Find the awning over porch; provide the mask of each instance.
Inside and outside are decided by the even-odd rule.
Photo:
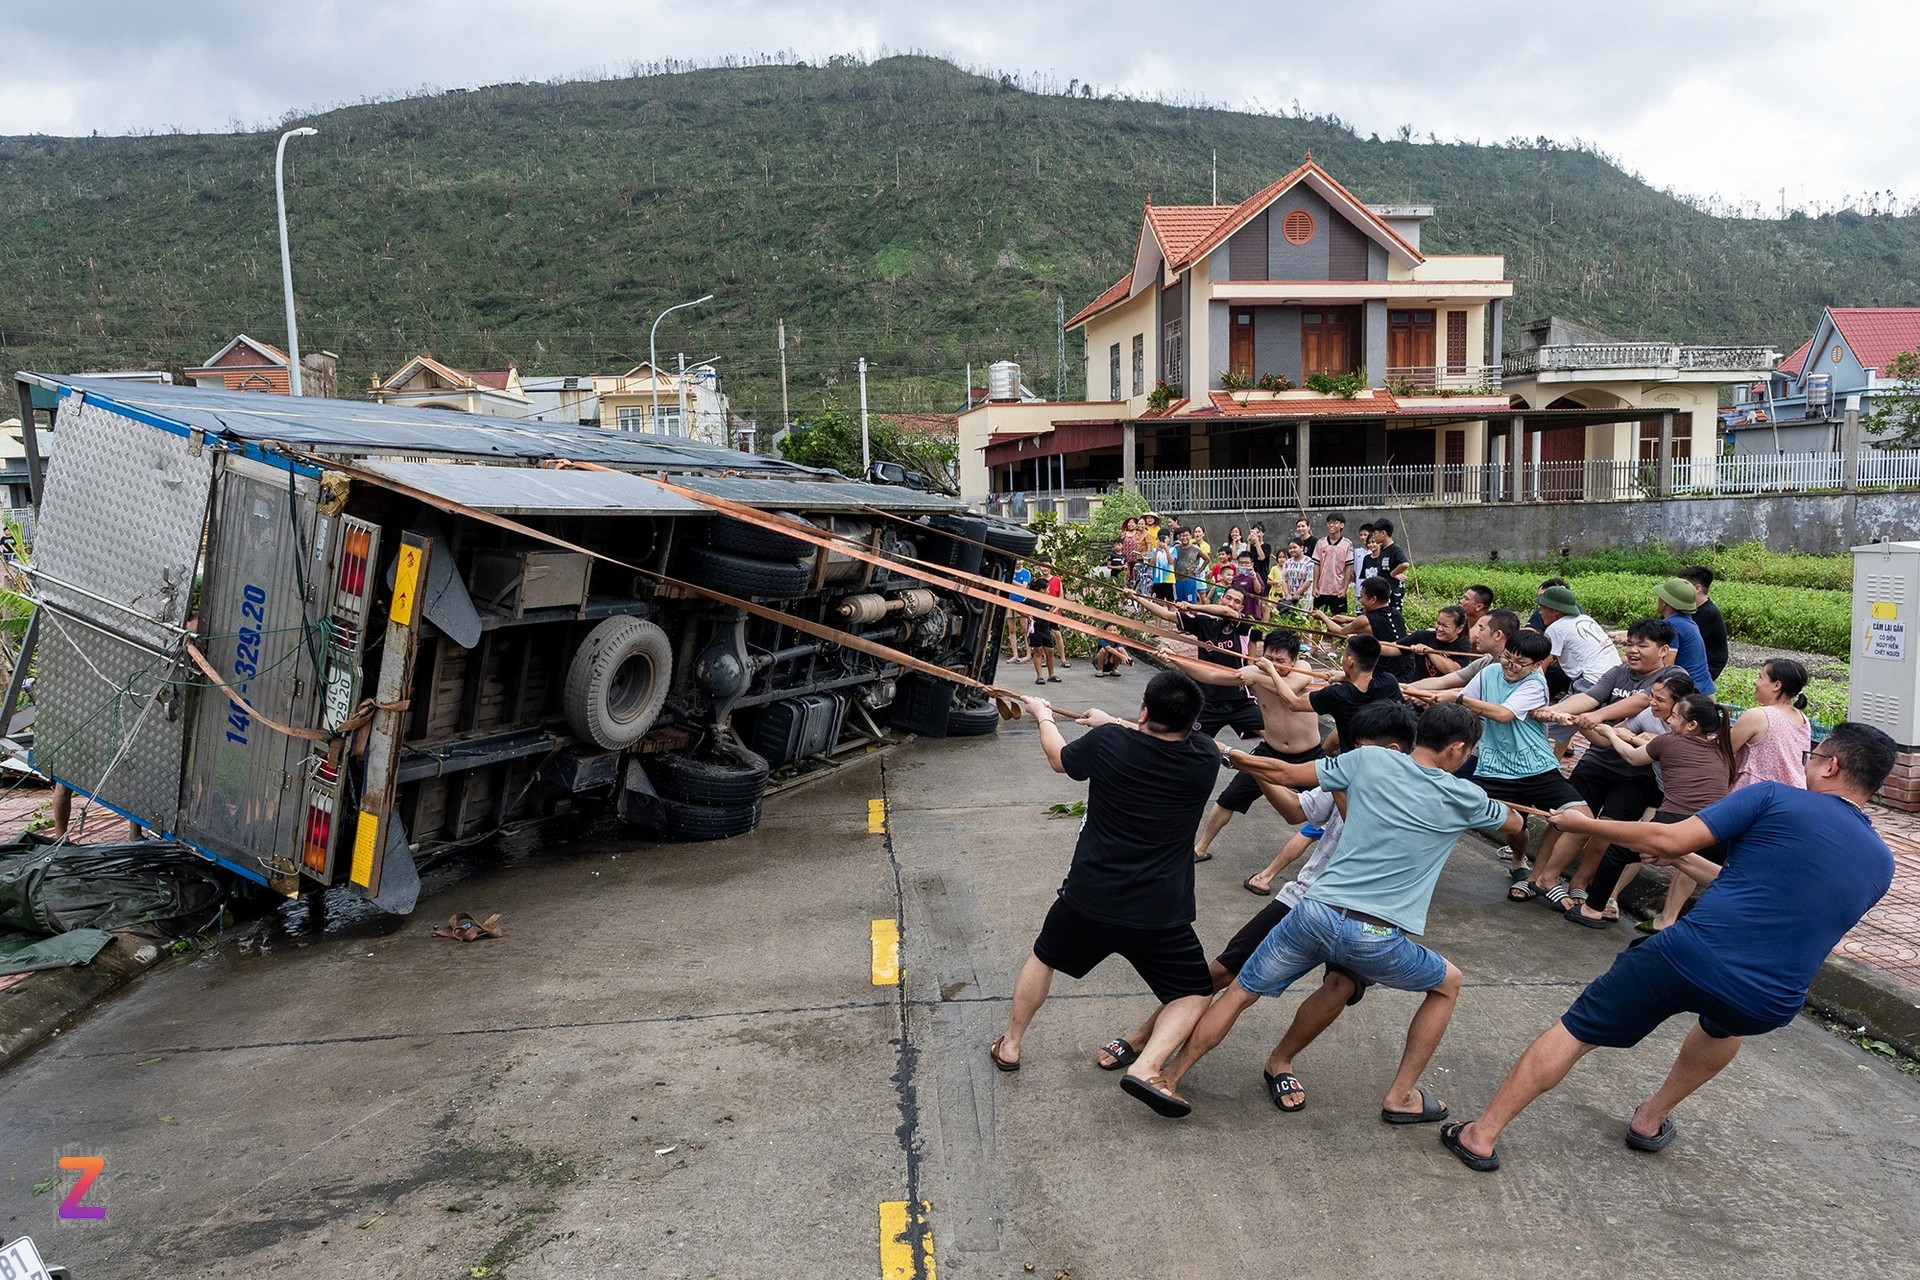
[[[993,433],[983,449],[985,464],[990,468],[1036,458],[1058,456],[1103,448],[1118,448],[1123,444],[1124,430],[1119,422],[1062,421],[1056,424],[1051,432],[1036,433]]]

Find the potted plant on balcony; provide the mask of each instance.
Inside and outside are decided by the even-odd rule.
[[[1176,397],[1176,389],[1162,378],[1147,395],[1147,404],[1149,411],[1157,413],[1165,412]]]
[[[1324,395],[1353,400],[1363,390],[1367,388],[1367,369],[1363,366],[1344,374],[1336,375],[1324,373],[1316,373],[1308,376],[1304,381],[1307,388]]]
[[[1220,373],[1219,378],[1222,390],[1231,393],[1250,389],[1254,385],[1251,376],[1231,370],[1225,370]]]
[[[1258,389],[1267,392],[1276,393],[1294,389],[1294,383],[1283,374],[1269,372],[1262,375],[1257,383]]]

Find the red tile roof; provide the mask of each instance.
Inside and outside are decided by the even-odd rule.
[[[1067,321],[1064,328],[1072,329],[1099,312],[1127,298],[1130,292],[1134,271],[1130,271]]]
[[[1223,205],[1195,206],[1162,206],[1148,205],[1146,216],[1167,259],[1178,267],[1187,263],[1195,246],[1207,240],[1222,223],[1233,217],[1239,206]]]
[[[1177,257],[1171,253],[1173,271],[1184,269],[1222,243],[1286,191],[1309,175],[1324,183],[1348,203],[1355,214],[1397,244],[1416,262],[1424,260],[1419,252],[1316,163],[1309,159],[1294,170],[1234,207],[1202,238],[1194,242],[1187,253]]]
[[[1788,356],[1776,367],[1775,371],[1792,376],[1797,376],[1802,372],[1806,358],[1812,345],[1812,339],[1809,339]]]
[[[510,371],[460,371],[475,384],[495,390],[503,390],[507,388]]]
[[[1836,327],[1861,365],[1868,369],[1884,370],[1896,355],[1920,348],[1920,307],[1872,307],[1828,308]]]
[[[923,436],[958,436],[957,414],[945,413],[881,413],[873,416],[892,424],[908,435]]]

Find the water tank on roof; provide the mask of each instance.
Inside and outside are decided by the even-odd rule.
[[[1831,406],[1831,375],[1824,373],[1809,374],[1805,380],[1806,406],[1806,417],[1825,417]]]
[[[1003,361],[990,364],[988,370],[988,399],[992,401],[1016,401],[1020,400],[1021,368],[1017,362]]]

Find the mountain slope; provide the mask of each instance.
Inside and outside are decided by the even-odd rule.
[[[780,416],[774,321],[786,318],[794,412],[855,397],[853,358],[869,356],[874,408],[924,409],[958,403],[965,363],[1019,357],[1035,390],[1053,392],[1056,298],[1072,313],[1120,274],[1132,251],[1142,199],[1184,204],[1208,199],[1210,152],[1218,149],[1221,200],[1239,199],[1312,154],[1362,198],[1436,203],[1422,243],[1435,252],[1504,252],[1517,287],[1512,319],[1556,311],[1620,335],[1799,344],[1823,303],[1920,302],[1920,218],[1850,214],[1760,222],[1715,218],[1647,187],[1596,155],[1567,149],[1365,141],[1334,122],[1024,93],[929,58],[894,58],[870,65],[763,66],[559,85],[513,85],[334,110],[312,118],[322,134],[290,143],[289,199],[304,344],[340,352],[348,395],[421,349],[462,367],[574,373],[619,371],[647,358],[647,330],[658,308],[712,291],[717,299],[661,325],[661,359],[718,357],[737,409],[771,424]],[[10,369],[194,364],[239,330],[283,340],[270,134],[0,140],[0,360]],[[1069,394],[1080,393],[1080,351],[1069,343]]]

